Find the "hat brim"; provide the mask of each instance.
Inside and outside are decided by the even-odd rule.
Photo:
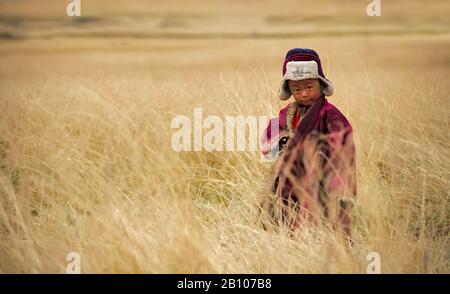
[[[287,100],[292,94],[289,89],[288,84],[288,80],[298,81],[308,79],[319,79],[319,80],[323,86],[321,87],[322,93],[326,96],[331,96],[334,91],[334,87],[332,83],[327,79],[318,74],[318,64],[314,61],[293,61],[286,64],[286,71],[280,86],[279,89],[279,99],[283,100]]]

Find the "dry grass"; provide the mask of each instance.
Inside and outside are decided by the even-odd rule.
[[[448,33],[435,35],[310,37],[282,39],[261,38],[191,39],[71,38],[0,40],[0,272],[65,272],[66,255],[73,250],[80,253],[83,273],[346,273],[366,273],[368,252],[376,251],[380,254],[382,273],[449,273],[450,175],[449,112],[448,87],[450,38]],[[175,114],[193,117],[193,107],[202,107],[205,115],[274,115],[283,104],[275,99],[283,57],[287,49],[298,46],[315,48],[320,52],[327,75],[335,84],[336,92],[330,99],[350,120],[355,130],[358,170],[358,200],[352,212],[352,227],[355,244],[351,249],[332,233],[324,230],[305,230],[292,237],[287,231],[266,232],[256,223],[257,205],[264,193],[270,164],[260,162],[257,152],[174,152],[169,144],[174,130],[169,127]]]

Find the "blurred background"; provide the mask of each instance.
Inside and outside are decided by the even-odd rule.
[[[344,35],[381,35],[442,34],[448,32],[449,21],[447,15],[449,7],[448,1],[433,1],[432,5],[425,1],[381,1],[381,17],[368,17],[366,10],[371,1],[362,0],[326,1],[270,1],[266,0],[260,1],[253,0],[245,1],[222,0],[202,1],[186,0],[156,1],[133,0],[121,4],[106,0],[88,1],[81,1],[81,17],[68,17],[65,12],[70,1],[44,0],[39,2],[30,0],[14,1],[3,0],[0,5],[1,17],[1,31],[3,38],[24,38],[77,37],[120,37],[153,38],[159,37],[170,38],[228,38],[232,37],[249,38],[277,38],[314,36],[319,37],[336,37]]]
[[[81,0],[81,16],[70,17],[65,13],[69,0],[0,0],[0,273],[64,273],[67,266],[66,257],[69,252],[81,253],[81,273],[366,273],[368,252],[380,253],[382,273],[449,273],[450,182],[449,101],[450,31],[450,1],[381,1],[381,16],[367,16],[368,0],[327,1],[211,0],[122,1]],[[203,107],[203,116],[250,115],[271,117],[287,104],[276,98],[286,51],[295,47],[308,47],[319,51],[326,76],[335,84],[335,94],[328,99],[341,110],[353,125],[357,150],[358,198],[352,213],[353,247],[349,249],[335,234],[324,229],[299,231],[295,236],[284,230],[264,231],[257,221],[259,203],[266,195],[273,166],[261,162],[259,152],[175,152],[170,145],[172,134],[171,122],[174,116],[184,115],[192,119],[194,107]]]

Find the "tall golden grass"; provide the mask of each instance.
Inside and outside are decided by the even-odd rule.
[[[381,273],[449,273],[450,178],[449,109],[449,34],[429,36],[330,36],[278,39],[265,38],[191,39],[107,39],[71,38],[0,40],[0,273],[64,273],[67,265],[66,257],[69,252],[81,253],[81,273],[366,273],[368,253],[375,251],[381,255]],[[174,152],[170,144],[174,130],[170,126],[174,115],[193,117],[193,107],[202,107],[205,115],[238,115],[273,116],[284,104],[275,98],[284,54],[291,47],[311,47],[320,53],[327,76],[335,84],[336,92],[329,100],[345,114],[354,127],[357,158],[358,197],[351,214],[354,243],[351,248],[332,232],[322,229],[304,229],[293,235],[287,230],[264,231],[258,223],[258,204],[265,195],[272,165],[261,162],[259,152]]]

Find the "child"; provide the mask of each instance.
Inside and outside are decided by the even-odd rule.
[[[350,235],[350,221],[348,212],[356,195],[356,173],[355,150],[352,134],[352,127],[343,114],[333,105],[329,103],[325,97],[333,94],[333,84],[324,76],[319,56],[313,49],[296,48],[288,51],[283,66],[283,78],[279,91],[279,99],[286,100],[292,95],[296,100],[280,110],[278,118],[270,120],[269,125],[263,134],[263,155],[269,159],[278,159],[273,185],[271,186],[277,205],[270,201],[263,204],[271,216],[294,229],[306,222],[317,224],[322,223],[331,224],[334,229],[341,228],[348,238]]]

